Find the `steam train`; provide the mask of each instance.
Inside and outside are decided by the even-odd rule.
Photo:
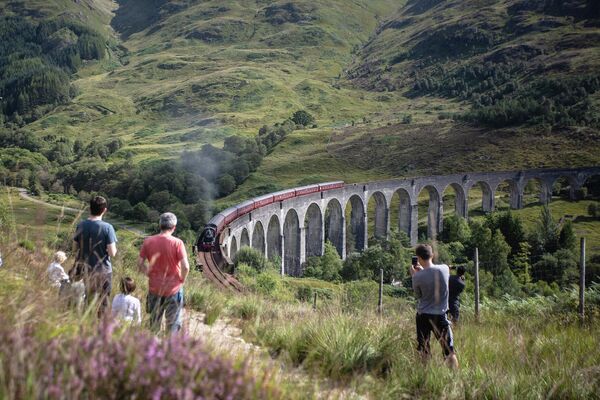
[[[204,228],[197,240],[196,247],[197,251],[208,252],[218,250],[219,245],[218,238],[223,229],[233,221],[238,218],[256,209],[278,202],[301,196],[340,188],[344,186],[344,181],[336,181],[290,189],[258,197],[229,208],[221,212],[212,218]]]

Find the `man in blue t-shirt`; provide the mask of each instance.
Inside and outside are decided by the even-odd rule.
[[[86,297],[88,304],[96,299],[98,308],[98,317],[102,317],[107,310],[112,284],[112,272],[111,257],[115,256],[117,252],[116,244],[117,240],[113,226],[101,220],[107,210],[107,200],[99,195],[90,200],[90,216],[78,224],[74,237],[76,260],[76,268],[84,280],[86,291]]]

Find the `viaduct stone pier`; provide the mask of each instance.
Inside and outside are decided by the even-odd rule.
[[[551,199],[553,185],[561,178],[569,187],[571,200],[575,200],[586,181],[595,175],[600,175],[600,167],[571,169],[541,169],[504,172],[470,173],[397,179],[357,184],[346,184],[342,188],[319,192],[273,203],[257,209],[233,221],[224,230],[222,239],[223,253],[232,259],[237,251],[244,246],[250,246],[260,251],[270,259],[281,260],[281,273],[296,276],[300,276],[307,257],[323,255],[325,241],[330,241],[336,248],[343,260],[350,251],[361,251],[367,248],[370,224],[374,237],[385,238],[393,227],[409,235],[412,246],[417,243],[419,218],[418,199],[422,192],[428,194],[429,200],[427,211],[427,237],[434,239],[443,227],[443,196],[445,192],[454,194],[454,211],[461,217],[468,217],[469,205],[469,191],[478,186],[482,192],[482,212],[492,212],[495,208],[496,193],[501,186],[510,193],[510,206],[513,210],[522,208],[525,188],[530,181],[536,180],[540,189],[539,202],[546,205]],[[374,207],[368,212],[369,201],[374,202]],[[392,222],[392,214],[397,216]]]

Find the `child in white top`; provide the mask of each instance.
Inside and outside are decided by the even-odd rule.
[[[112,314],[113,318],[118,318],[118,319],[139,324],[141,323],[141,305],[139,299],[138,299],[130,294],[135,291],[136,285],[133,279],[129,277],[125,277],[121,279],[121,293],[115,296],[112,303]]]
[[[62,251],[55,252],[55,254],[52,262],[47,269],[48,278],[52,287],[60,288],[62,280],[68,280],[69,278],[65,272],[61,264],[65,262],[67,258],[66,254]]]

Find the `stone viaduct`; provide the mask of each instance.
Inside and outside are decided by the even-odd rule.
[[[524,191],[528,182],[534,180],[538,182],[540,203],[545,204],[551,200],[553,183],[562,178],[568,183],[571,199],[575,199],[586,181],[594,175],[600,175],[600,167],[572,169],[542,169],[505,172],[471,173],[398,179],[357,184],[347,184],[341,188],[297,197],[267,205],[237,219],[224,229],[222,241],[224,254],[232,258],[241,246],[250,246],[260,251],[271,259],[281,259],[281,274],[300,276],[307,257],[322,255],[325,241],[330,241],[336,248],[343,260],[347,256],[349,243],[358,252],[367,248],[369,234],[368,230],[369,220],[374,228],[373,236],[381,238],[387,237],[393,225],[409,236],[411,244],[416,244],[418,237],[418,197],[424,190],[429,196],[427,219],[427,236],[434,239],[443,228],[443,194],[448,188],[454,192],[454,210],[461,217],[468,217],[470,189],[478,186],[482,192],[482,212],[492,212],[495,208],[496,192],[501,184],[509,189],[511,209],[522,209]],[[368,215],[368,204],[372,198],[375,204],[373,215]],[[391,222],[392,208],[396,208],[397,220]]]

